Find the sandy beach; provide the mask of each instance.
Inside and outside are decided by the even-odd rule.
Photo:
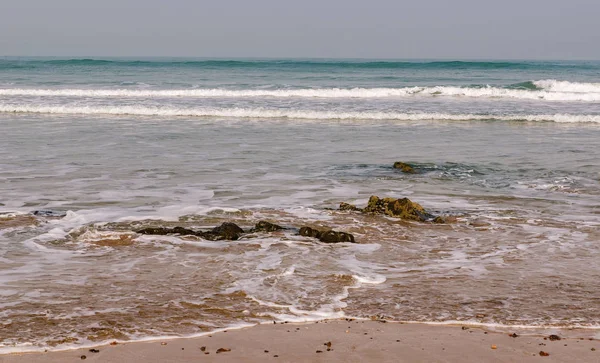
[[[267,361],[280,362],[530,362],[600,362],[600,343],[598,339],[584,338],[585,331],[565,331],[558,341],[557,337],[525,335],[512,336],[508,333],[492,332],[473,327],[388,323],[377,321],[337,320],[306,324],[271,324],[221,332],[197,338],[164,340],[98,346],[94,352],[89,348],[55,352],[2,355],[0,359],[1,363],[40,362],[67,362],[84,360],[94,362],[263,362]]]

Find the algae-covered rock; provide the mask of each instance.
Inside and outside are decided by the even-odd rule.
[[[368,205],[363,211],[367,213],[384,214],[392,217],[418,221],[427,221],[435,218],[436,217],[426,212],[422,206],[417,203],[413,202],[407,198],[396,199],[392,198],[384,198],[382,199],[376,196],[371,196],[369,200]]]
[[[276,224],[271,223],[266,221],[259,221],[252,230],[252,232],[272,232],[284,229],[284,228]]]
[[[399,169],[401,172],[409,174],[413,174],[417,172],[412,168],[414,167],[409,164],[402,162],[398,161],[393,164],[393,168],[395,169]]]
[[[341,204],[340,202],[339,210],[344,211],[361,211],[363,210],[359,208],[352,204],[351,204],[343,202]]]

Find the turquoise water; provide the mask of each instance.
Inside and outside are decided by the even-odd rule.
[[[43,349],[149,337],[194,335],[224,327],[277,320],[302,321],[340,317],[381,317],[404,321],[479,324],[500,329],[536,329],[585,328],[580,336],[598,336],[600,259],[600,62],[479,62],[320,60],[87,59],[5,58],[0,60],[0,312],[0,352]],[[248,229],[263,218],[295,229],[307,225],[353,233],[358,243],[329,245],[297,235],[294,229],[275,234],[261,234],[234,242],[217,242],[178,236],[145,236],[134,233],[142,226],[183,226],[208,229],[228,220]],[[411,198],[433,213],[449,217],[451,223],[435,224],[402,221],[333,210],[343,201],[365,205],[370,195]],[[395,161],[410,162],[420,173],[407,175],[391,168]]]

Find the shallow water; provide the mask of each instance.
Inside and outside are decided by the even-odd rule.
[[[587,327],[592,337],[600,326],[600,264],[600,127],[594,123],[502,121],[492,116],[475,121],[312,118],[183,116],[0,112],[0,351],[54,348],[116,339],[127,340],[168,335],[190,335],[245,323],[351,317],[434,322],[476,322],[492,326]],[[429,106],[451,113],[506,114],[504,110],[534,114],[570,113],[576,118],[598,112],[597,102],[532,100],[425,98],[402,100],[386,97],[382,100],[341,98],[333,101],[268,96],[227,99],[188,98],[148,99],[97,97],[1,95],[0,106],[20,102],[21,108],[61,103],[65,107],[89,107],[94,103],[120,107],[129,101],[142,108],[149,102],[166,105],[220,102],[228,109],[239,100],[260,108],[277,107],[289,113],[306,106],[320,112],[386,112],[386,107],[413,108],[430,113]],[[446,224],[421,223],[335,210],[341,201],[364,206],[371,195],[412,199],[432,213],[449,217]],[[145,226],[182,226],[205,230],[230,220],[249,230],[258,220],[268,220],[290,228],[280,232],[251,234],[237,241],[207,241],[194,237],[141,235],[134,232]],[[296,234],[304,225],[353,233],[358,243],[326,244]],[[355,86],[354,71],[368,84],[367,70],[345,69],[346,85]],[[397,160],[411,163],[419,173],[405,175],[391,166]],[[47,78],[70,80],[78,78],[61,69]],[[41,87],[33,79],[4,89]],[[94,73],[78,82],[96,87]],[[516,78],[526,70],[504,72],[504,77]],[[464,75],[455,75],[460,84],[469,84]],[[0,80],[14,81],[6,71]],[[140,72],[137,80],[154,78]],[[37,209],[53,212],[33,216]]]

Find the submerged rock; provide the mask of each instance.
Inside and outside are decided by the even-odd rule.
[[[393,164],[393,168],[395,169],[399,169],[401,172],[405,173],[412,174],[416,173],[415,169],[409,164],[402,162],[398,161]]]
[[[66,216],[66,212],[49,210],[36,210],[31,213],[36,216],[47,217],[61,218]]]
[[[252,230],[252,232],[272,232],[284,229],[284,228],[278,225],[265,221],[259,221]]]
[[[203,238],[211,240],[236,240],[244,233],[243,229],[234,223],[230,222],[225,222],[208,232],[204,232],[202,236]]]
[[[153,235],[164,235],[177,234],[183,236],[189,236],[187,235],[197,236],[209,240],[237,240],[245,232],[241,228],[234,223],[226,222],[208,231],[196,231],[182,227],[167,228],[165,227],[151,227],[138,230],[135,233]]]
[[[197,232],[186,228],[180,227],[169,228],[163,227],[150,227],[139,230],[135,231],[135,232],[140,234],[157,235],[167,235],[171,234],[188,235],[201,236],[201,232]]]
[[[356,243],[353,235],[348,233],[335,231],[331,230],[325,231],[321,231],[308,227],[302,227],[298,233],[302,236],[316,238],[325,243],[334,243],[347,242]]]
[[[329,230],[330,231],[323,232],[321,233],[319,237],[318,237],[321,242],[327,243],[331,243],[348,242],[355,243],[355,240],[353,235],[348,233]]]
[[[308,227],[301,227],[299,231],[299,234],[302,236],[316,238],[318,238],[321,232],[315,229]]]

